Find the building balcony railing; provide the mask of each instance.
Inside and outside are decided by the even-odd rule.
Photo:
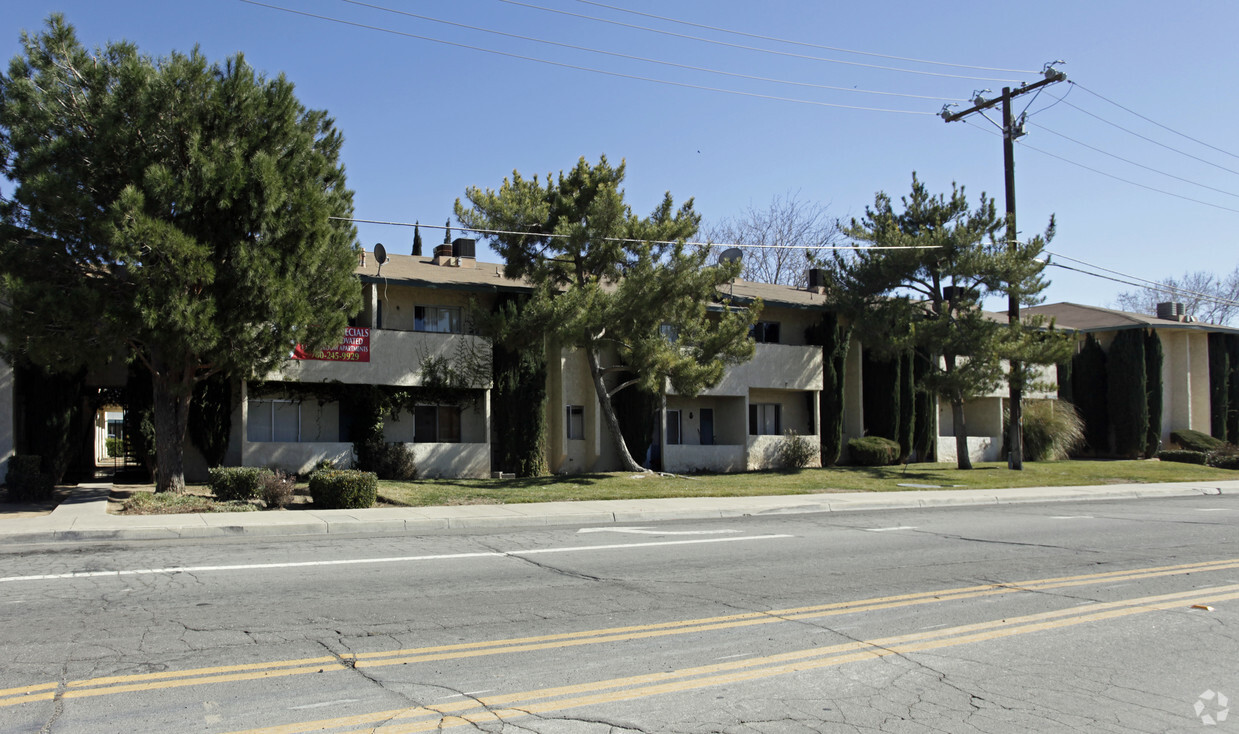
[[[268,379],[304,382],[325,382],[336,381],[344,383],[402,386],[421,386],[427,383],[426,368],[433,363],[462,376],[468,385],[480,389],[491,388],[491,344],[489,339],[473,335],[369,329],[368,361],[347,360],[290,359]]]

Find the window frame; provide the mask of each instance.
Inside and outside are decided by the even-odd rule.
[[[248,398],[247,403],[246,441],[252,443],[302,443],[302,421],[301,400],[281,398]],[[286,404],[295,406],[296,412],[296,426],[295,439],[291,441],[280,441],[276,439],[277,432],[276,411],[276,404]],[[266,405],[268,413],[267,432],[268,437],[264,440],[257,440],[252,437],[252,432],[254,428],[252,417],[255,413],[255,407]]]
[[[566,415],[565,432],[567,440],[585,440],[585,430],[584,405],[566,405]],[[577,429],[574,436],[574,423]],[[574,421],[574,415],[578,420]]]
[[[749,403],[749,436],[782,435],[782,403]],[[765,431],[769,417],[766,413],[773,408],[774,432]]]
[[[413,306],[414,312],[414,327],[412,331],[426,333],[463,333],[463,314],[460,306],[435,305],[431,304],[418,304]],[[428,316],[432,310],[434,315],[433,328],[427,328],[429,323]],[[446,326],[440,323],[445,313],[448,317]]]
[[[684,441],[682,415],[681,409],[666,409],[665,435],[664,433],[666,445],[682,445]],[[675,440],[672,440],[672,429],[673,425],[675,430]]]

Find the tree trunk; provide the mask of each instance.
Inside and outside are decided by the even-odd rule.
[[[623,471],[644,472],[648,471],[632,458],[624,441],[618,419],[610,400],[598,361],[598,357],[594,348],[586,346],[584,350],[602,415],[620,459]]]
[[[192,396],[192,380],[170,371],[153,359],[158,371],[152,375],[153,393],[153,420],[155,432],[156,462],[156,492],[166,492],[183,493],[185,488],[183,450],[187,429],[189,408]]]
[[[956,443],[957,463],[957,468],[961,470],[969,470],[973,468],[970,459],[967,440],[968,436],[965,419],[964,403],[962,399],[951,398],[953,424]]]

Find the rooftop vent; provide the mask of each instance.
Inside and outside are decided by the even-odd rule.
[[[1160,319],[1175,321],[1184,321],[1186,313],[1185,306],[1182,302],[1163,302],[1157,304],[1156,311],[1156,315]]]

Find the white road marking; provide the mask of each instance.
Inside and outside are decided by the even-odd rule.
[[[484,690],[474,691],[454,694],[436,699],[434,699],[439,701],[465,697],[474,697],[481,694],[490,692],[495,689],[486,689]]]
[[[1235,511],[1235,508],[1196,508],[1195,507],[1196,511],[1205,512],[1228,511]]]
[[[904,530],[909,530],[916,529],[916,526],[895,526],[897,527],[875,528],[867,528],[864,530],[871,532],[882,532]]]
[[[356,702],[361,699],[339,699],[341,700],[328,701],[298,706],[290,707],[289,710],[301,710],[321,708],[326,707]]]
[[[741,532],[734,529],[700,530],[679,531],[659,530],[646,527],[622,527],[618,528],[606,527],[599,528],[583,528],[578,530],[578,534],[582,534],[606,532],[649,535],[671,535],[675,536],[727,534]]]
[[[1050,516],[1050,519],[1068,520],[1073,519],[1094,519],[1093,516],[1082,515],[1080,516]]]
[[[747,657],[751,657],[753,654],[735,654],[737,655],[732,655],[720,657],[715,658],[715,660],[723,660],[740,658]]]
[[[0,577],[0,583],[11,582],[165,574],[192,573],[320,567],[484,558],[502,558],[532,555],[608,550],[633,549],[681,545],[781,539],[795,537],[788,534],[662,541],[639,543],[564,547],[491,552],[479,552],[433,555],[275,563],[226,565],[99,571],[90,571],[24,576]]]

